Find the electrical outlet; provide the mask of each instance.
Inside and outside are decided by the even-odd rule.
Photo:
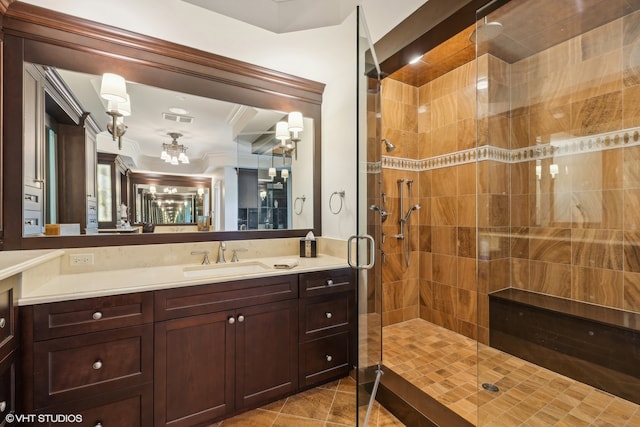
[[[70,257],[70,265],[72,266],[89,265],[93,265],[94,263],[94,259],[93,254],[71,254]]]

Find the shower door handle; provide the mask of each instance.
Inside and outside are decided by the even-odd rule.
[[[374,266],[375,260],[375,242],[372,236],[368,235],[360,236],[354,235],[349,238],[347,243],[348,245],[348,262],[351,268],[358,270],[363,269],[370,269]],[[363,239],[367,241],[369,250],[370,258],[368,263],[364,265],[360,265],[357,258],[355,266],[352,259],[352,248],[354,240],[357,244]]]

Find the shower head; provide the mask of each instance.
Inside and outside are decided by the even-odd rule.
[[[386,144],[385,145],[386,152],[393,152],[391,151],[395,150],[396,146],[389,141],[389,140],[385,138],[386,139],[382,139],[382,143]]]
[[[496,21],[492,22],[487,22],[487,18],[485,15],[483,22],[477,25],[477,28],[470,34],[469,38],[471,42],[476,43],[481,43],[489,41],[499,36],[503,32],[503,27],[501,23]]]

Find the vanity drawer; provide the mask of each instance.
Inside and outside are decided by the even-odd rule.
[[[75,422],[61,423],[50,422],[44,425],[51,427],[69,426],[70,427],[78,425],[89,426],[97,426],[138,427],[153,426],[153,420],[152,406],[153,392],[151,383],[144,386],[101,395],[98,399],[92,398],[74,402],[69,404],[59,405],[45,409],[39,412],[50,414],[64,414],[81,415],[82,423]]]
[[[330,379],[348,375],[349,371],[349,332],[345,332],[300,344],[300,386],[306,386],[326,381]]]
[[[340,332],[340,330],[348,329],[351,318],[351,313],[353,306],[353,298],[351,292],[345,292],[335,295],[330,295],[312,298],[300,299],[302,321],[300,333],[300,339],[303,340],[309,339],[330,333]]]
[[[298,280],[297,275],[287,275],[254,279],[242,281],[234,281],[156,291],[155,304],[155,320],[158,321],[194,315],[204,314],[228,310],[254,305],[298,298]]]
[[[355,286],[355,279],[353,270],[349,268],[333,270],[299,274],[300,292],[300,298],[314,296],[325,295],[337,292],[352,291]]]
[[[37,305],[33,307],[34,337],[35,341],[113,329],[153,322],[153,294],[148,292],[94,298]]]
[[[13,301],[13,287],[4,291],[0,292],[0,348],[5,347],[9,341],[14,335],[14,320],[13,316],[14,312]],[[0,360],[13,348],[7,347],[7,352],[0,350]]]
[[[16,408],[16,352],[13,352],[3,360],[0,363],[0,420],[4,420],[6,415],[10,412],[15,412]]]
[[[117,389],[140,384],[152,380],[153,374],[153,325],[149,324],[113,330],[34,343],[33,355],[35,403],[35,407],[45,407],[52,404],[104,393]]]

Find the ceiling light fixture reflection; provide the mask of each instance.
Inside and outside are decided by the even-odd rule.
[[[186,156],[187,147],[181,144],[178,144],[177,139],[183,136],[182,134],[173,132],[167,134],[172,138],[172,142],[170,144],[164,143],[162,145],[162,150],[160,158],[166,162],[173,165],[184,164],[189,164],[189,159],[187,155]]]

